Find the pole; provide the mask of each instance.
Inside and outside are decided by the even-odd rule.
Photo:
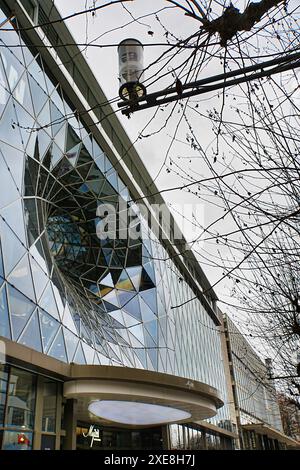
[[[122,114],[128,115],[133,112],[157,106],[189,97],[203,94],[230,86],[247,82],[252,80],[269,76],[278,73],[296,68],[300,66],[300,52],[288,56],[282,57],[229,72],[181,85],[183,90],[195,89],[184,93],[179,96],[175,87],[162,90],[158,92],[146,95],[136,100],[123,101],[118,103],[118,107],[123,108]],[[231,81],[227,79],[234,77]],[[238,76],[245,75],[242,77]]]

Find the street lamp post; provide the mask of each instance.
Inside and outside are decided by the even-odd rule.
[[[118,47],[119,65],[119,78],[121,85],[119,91],[120,98],[124,101],[134,101],[145,96],[146,94],[146,87],[142,84],[143,78],[143,46],[137,39],[129,38],[122,41],[121,42]]]

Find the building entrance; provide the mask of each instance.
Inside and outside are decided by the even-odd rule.
[[[163,448],[162,427],[142,429],[126,429],[114,427],[109,427],[97,425],[91,425],[86,423],[78,422],[76,429],[76,446],[77,450],[140,450],[144,449],[151,450],[162,450]]]

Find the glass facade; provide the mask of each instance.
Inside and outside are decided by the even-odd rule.
[[[57,401],[61,393],[61,387],[60,383],[50,379],[10,365],[2,365],[0,367],[1,400],[0,407],[0,440],[2,440],[2,450],[29,450],[33,448],[33,441],[37,431],[43,432],[41,445],[49,445],[49,441],[55,442],[56,436],[60,430],[56,425],[56,421],[58,409]]]
[[[183,449],[196,450],[228,450],[233,449],[233,443],[231,438],[200,426],[184,425],[179,425],[175,424],[170,426],[170,449],[183,450]]]
[[[163,449],[162,428],[155,428],[135,430],[122,429],[113,427],[105,427],[94,425],[93,430],[97,437],[94,439],[88,435],[90,427],[90,424],[78,423],[76,430],[76,434],[77,450],[129,450],[145,449],[149,450],[153,449],[158,450]]]
[[[99,240],[96,228],[101,221],[96,215],[103,203],[115,206],[119,217],[121,206],[136,211],[128,190],[94,137],[81,121],[69,100],[66,92],[53,78],[40,54],[26,47],[26,39],[15,30],[15,22],[5,24],[10,30],[0,34],[0,74],[0,335],[62,361],[70,363],[126,366],[168,373],[205,382],[221,391],[223,402],[227,402],[226,387],[218,328],[199,299],[188,301],[195,296],[191,287],[147,223],[141,216],[135,220],[140,229],[140,236],[135,238]],[[24,378],[21,399],[16,385],[15,395],[27,406],[21,412],[12,397],[8,417],[17,426],[23,412],[27,428],[32,429],[34,397],[26,394],[32,384],[26,384]],[[45,383],[43,431],[50,432],[55,428],[55,384]],[[211,421],[220,426],[230,419],[226,404]],[[4,441],[9,443],[15,438],[4,435]],[[0,422],[3,417],[3,408],[1,395]],[[45,440],[45,446],[51,446],[50,440]],[[183,307],[170,308],[187,302]],[[4,375],[0,387],[6,382]]]
[[[236,406],[238,407],[241,425],[254,424],[263,422],[282,432],[282,425],[276,391],[267,379],[268,374],[266,365],[261,360],[237,328],[230,318],[226,317],[226,321],[231,354],[230,359],[232,363],[233,378],[235,385]],[[247,443],[251,442],[251,435],[247,436]]]

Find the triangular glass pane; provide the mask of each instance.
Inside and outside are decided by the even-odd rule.
[[[63,318],[63,324],[74,333],[76,334],[78,333],[72,316],[70,311],[68,303],[66,303]]]
[[[2,284],[4,276],[4,271],[2,258],[2,254],[1,243],[0,244],[0,285]]]
[[[142,299],[146,302],[153,312],[157,314],[157,302],[156,298],[157,292],[156,288],[152,289],[146,290],[145,291],[141,291],[139,294]]]
[[[8,277],[8,282],[13,285],[19,290],[32,300],[35,301],[35,295],[33,287],[33,283],[31,273],[28,257],[26,254],[23,258],[13,270],[11,274]]]
[[[6,292],[5,285],[0,292],[0,336],[2,336],[10,339],[11,337],[8,308]]]
[[[65,347],[64,338],[62,333],[62,329],[60,329],[60,330],[52,344],[49,350],[48,354],[53,357],[61,361],[66,362],[67,362],[67,356]]]
[[[155,287],[155,285],[147,273],[143,268],[142,270],[142,276],[141,280],[140,291],[141,291],[153,288]]]
[[[60,325],[51,315],[49,315],[45,312],[40,310],[40,320],[42,339],[44,352],[46,353],[54,338],[57,332]]]
[[[127,328],[137,324],[138,323],[140,323],[141,322],[137,319],[128,314],[123,310],[123,313],[124,323]]]
[[[83,342],[82,341],[82,345],[86,359],[86,363],[89,364],[93,364],[94,356],[95,351],[89,346]]]
[[[10,99],[6,107],[1,120],[0,133],[0,139],[8,143],[13,144],[13,146],[23,151],[23,146],[19,129],[16,125],[17,118],[15,112],[12,99]]]
[[[127,303],[123,308],[124,311],[128,313],[135,318],[141,321],[142,321],[142,319],[139,302],[138,300],[138,296],[135,296],[132,300]]]
[[[10,314],[11,316],[13,339],[17,340],[20,334],[32,313],[34,309],[35,305],[28,299],[14,288],[8,285],[8,295]]]
[[[157,331],[157,322],[155,319],[154,321],[148,322],[144,324],[144,328],[150,333],[152,338],[154,339],[155,343],[157,343],[157,336],[158,338]]]
[[[153,264],[154,263],[150,262],[143,265],[143,269],[145,270],[152,281],[154,284],[155,282],[155,273],[154,269]]]
[[[84,145],[82,145],[78,161],[77,165],[80,166],[84,165],[85,167],[85,171],[87,170],[86,176],[88,172],[90,168],[90,166],[85,164],[89,163],[93,163],[91,162],[93,161],[91,156]]]
[[[127,267],[126,270],[130,277],[132,283],[135,289],[138,291],[140,287],[141,275],[142,267],[140,266],[135,266],[133,267]]]
[[[101,285],[112,287],[114,287],[114,283],[112,278],[111,273],[108,273],[104,278],[100,280]]]
[[[34,286],[37,298],[38,299],[40,298],[44,290],[49,279],[48,277],[35,260],[31,257],[29,257],[31,265],[33,278],[34,282]]]
[[[32,76],[28,74],[28,78],[31,91],[31,95],[33,100],[35,114],[37,117],[46,102],[48,98],[48,96],[35,80],[34,80]]]
[[[152,321],[156,319],[156,317],[155,315],[147,304],[141,299],[140,300],[140,307],[142,315],[143,322],[145,322]]]
[[[49,147],[51,142],[51,138],[45,131],[41,130],[39,130],[38,133],[38,142],[39,156],[41,161],[43,160],[47,150]]]
[[[157,308],[158,314],[158,316],[165,316],[166,314],[166,310],[159,295],[157,297],[158,310]]]
[[[49,101],[48,101],[43,108],[38,117],[38,125],[41,127],[49,128],[51,121],[49,103]],[[17,113],[18,115],[18,112]]]
[[[147,361],[145,351],[144,349],[135,349],[134,352],[137,357],[141,363],[144,368],[147,369]]]
[[[66,148],[66,152],[73,148],[77,145],[81,143],[81,141],[79,137],[77,135],[72,127],[68,124],[67,129],[67,135]]]
[[[107,357],[98,352],[97,354],[101,365],[111,365],[112,361]]]
[[[23,174],[24,152],[19,150],[12,146],[5,143],[6,142],[1,142],[0,145],[2,155],[6,164],[6,168],[5,177],[7,172],[11,175],[16,186],[20,193],[22,188]],[[2,171],[2,164],[0,159],[1,171],[5,172],[4,171],[4,167]],[[4,187],[5,186],[1,186],[3,192]],[[7,169],[8,166],[9,172]]]
[[[52,287],[58,310],[59,318],[61,319],[63,315],[64,309],[64,303],[62,299],[62,296],[59,289],[58,288],[54,283],[55,282],[54,275],[53,273],[52,278],[52,283],[53,281]]]
[[[16,185],[13,179],[11,174],[8,170],[7,163],[6,165],[5,161],[0,151],[0,185],[1,189],[0,200],[0,208],[6,206],[19,198],[20,198],[20,192],[18,192]],[[2,145],[2,142],[0,142],[0,145]]]
[[[59,131],[56,135],[55,138],[55,142],[60,148],[63,152],[65,152],[65,148],[66,132],[66,125],[63,125]]]
[[[68,160],[74,167],[76,164],[80,149],[81,149],[81,143],[78,144],[67,152],[65,155],[68,159]]]
[[[75,356],[73,360],[74,363],[79,364],[86,364],[86,362],[84,354],[82,348],[81,342],[80,342],[77,349]]]
[[[130,333],[131,333],[137,338],[140,343],[144,344],[144,339],[143,328],[141,324],[134,326],[129,329]]]
[[[34,259],[43,270],[46,274],[48,272],[47,267],[47,265],[44,258],[45,255],[44,254],[41,242],[40,243],[40,240],[35,243],[35,244],[31,246],[29,252],[32,256]]]
[[[113,326],[118,328],[123,327],[125,325],[122,312],[120,310],[116,310],[116,311],[111,312],[110,311],[109,316],[113,318],[112,319],[113,323],[112,324]]]
[[[150,348],[152,349],[147,349],[148,356],[150,357],[152,364],[155,370],[157,370],[158,364],[158,352],[157,348]]]
[[[64,155],[59,147],[54,143],[53,143],[50,150],[51,150],[51,158],[50,169],[52,170]]]
[[[65,328],[63,328],[63,331],[65,339],[66,349],[67,347],[68,362],[73,362],[73,358],[76,348],[78,344],[79,338],[76,336],[69,330]]]
[[[50,313],[51,315],[59,320],[59,317],[55,299],[51,286],[50,282],[49,284],[46,288],[44,293],[41,298],[39,305],[46,311]]]
[[[42,352],[41,336],[40,333],[37,311],[35,311],[31,317],[27,325],[18,341],[19,343],[36,350]]]
[[[93,363],[95,365],[101,365],[101,363],[99,359],[98,355],[95,351]]]
[[[129,277],[129,274],[125,271],[127,270],[123,269],[120,276],[118,281],[116,285],[116,288],[128,291],[133,291],[134,289],[134,287]]]
[[[64,122],[65,117],[63,115],[58,109],[52,101],[50,101],[50,102],[51,124],[53,136],[58,132]]]
[[[132,334],[130,330],[127,330],[129,342],[130,342],[132,348],[139,348],[144,347],[144,342],[145,341],[141,342]]]
[[[120,307],[119,301],[117,297],[116,292],[117,291],[113,290],[103,297],[103,300],[112,304],[118,307]]]
[[[119,301],[119,303],[121,307],[126,305],[129,301],[137,295],[135,291],[134,292],[130,292],[118,290],[117,293]]]
[[[20,198],[14,202],[1,210],[1,214],[5,220],[5,221],[13,231],[16,235],[22,242],[22,243],[26,244],[26,240],[24,224],[24,217],[22,200]]]
[[[147,330],[145,328],[144,332],[145,340],[145,346],[148,348],[152,348],[157,347],[157,345],[150,334],[149,334]]]
[[[112,170],[109,175],[105,175],[107,176],[107,179],[115,190],[118,191],[118,180],[116,171]]]

